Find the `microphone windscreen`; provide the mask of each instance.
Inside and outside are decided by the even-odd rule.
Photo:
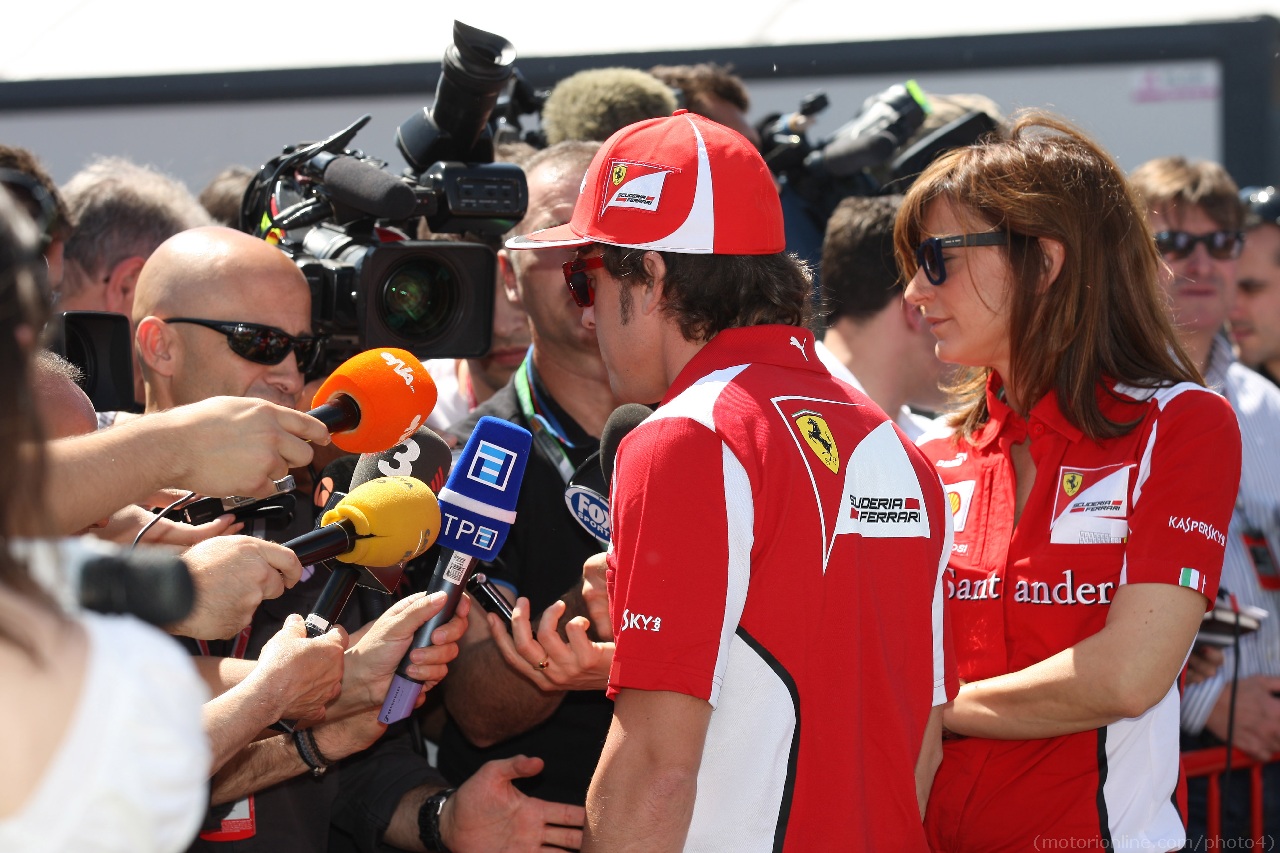
[[[359,159],[347,156],[338,156],[329,162],[323,171],[323,182],[331,198],[336,202],[382,219],[405,219],[412,216],[417,206],[417,199],[411,187],[394,175]]]
[[[439,495],[444,521],[440,542],[443,547],[484,560],[491,559],[501,547],[514,520],[517,500],[532,442],[532,435],[522,427],[491,416],[484,416],[479,419]]]
[[[335,507],[322,517],[322,526],[345,520],[351,523],[357,538],[354,549],[336,558],[344,562],[376,567],[387,567],[413,558],[433,545],[440,532],[441,511],[437,499],[425,483],[410,477],[384,477],[369,481],[355,488]]]
[[[367,453],[360,456],[350,480],[352,488],[379,477],[390,476],[409,476],[424,482],[436,493],[442,488],[449,471],[452,460],[452,453],[447,443],[428,427],[420,427],[413,435],[389,449],[380,453]]]
[[[652,414],[652,410],[646,406],[630,402],[615,409],[608,418],[602,432],[600,447],[600,460],[602,472],[604,476],[605,494],[609,494],[611,487],[618,448],[623,438]]]
[[[137,551],[117,556],[103,555],[87,559],[80,569],[79,599],[81,607],[101,613],[114,614],[130,614],[153,625],[165,625],[179,621],[189,614],[195,602],[195,588],[186,565],[177,557],[158,549]]]
[[[313,493],[313,504],[318,509],[325,509],[329,502],[330,495],[336,492],[345,495],[353,483],[353,472],[361,457],[351,454],[345,454],[330,462],[325,466],[314,486]]]
[[[417,358],[405,350],[394,348],[378,348],[357,354],[338,367],[321,386],[311,402],[314,410],[329,402],[334,396],[343,394],[352,398],[360,409],[360,418],[356,428],[332,434],[333,444],[350,453],[379,453],[403,441],[423,424],[436,404],[437,393],[434,382]]]

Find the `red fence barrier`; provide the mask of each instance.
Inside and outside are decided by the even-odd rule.
[[[1204,776],[1208,780],[1206,821],[1208,838],[1214,840],[1221,839],[1221,798],[1219,776],[1226,769],[1227,747],[1213,747],[1199,750],[1183,752],[1181,757],[1185,774],[1188,778]],[[1233,783],[1240,779],[1234,772],[1248,770],[1251,802],[1251,822],[1250,833],[1262,850],[1265,843],[1263,825],[1263,790],[1262,769],[1265,764],[1280,760],[1280,753],[1275,754],[1266,762],[1260,761],[1237,749],[1233,749],[1231,762]]]

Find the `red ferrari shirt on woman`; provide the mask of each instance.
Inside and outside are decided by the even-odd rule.
[[[683,368],[660,409],[622,441],[614,470],[610,599],[617,644],[608,688],[673,691],[708,700],[713,707],[702,756],[687,851],[925,851],[913,775],[931,709],[955,694],[954,664],[948,659],[941,580],[950,534],[941,486],[928,461],[866,396],[832,377],[814,353],[812,334],[791,326],[763,326],[721,331]]]
[[[1222,398],[1199,386],[1184,384],[1156,389],[1115,388],[1115,395],[1099,391],[1103,412],[1114,421],[1138,423],[1120,437],[1092,442],[1066,420],[1052,394],[1039,402],[1024,421],[999,398],[1000,380],[994,374],[986,392],[990,419],[966,444],[949,435],[925,434],[919,444],[943,480],[954,523],[952,554],[944,579],[961,679],[975,681],[1025,669],[1102,630],[1118,587],[1128,583],[1164,583],[1184,586],[1204,595],[1207,608],[1215,597],[1240,469],[1240,435],[1233,412]],[[1047,739],[1006,741],[972,738],[949,741],[930,798],[926,828],[937,851],[1021,851],[1080,845],[1110,850],[1179,850],[1186,833],[1174,793],[1179,786],[1179,697],[1176,683],[1158,704],[1139,717],[1081,733]],[[1010,447],[1028,438],[1037,475],[1020,518],[1015,527],[1015,477]]]

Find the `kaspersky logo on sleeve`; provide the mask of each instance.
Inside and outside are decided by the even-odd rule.
[[[614,161],[609,172],[609,180],[604,184],[605,195],[601,212],[601,217],[610,208],[621,208],[638,209],[657,212],[667,176],[680,171],[668,167],[625,161]]]

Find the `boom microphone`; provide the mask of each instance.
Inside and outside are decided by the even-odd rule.
[[[394,175],[358,158],[346,155],[323,152],[310,161],[309,170],[317,174],[333,202],[379,218],[401,220],[412,216],[417,206],[417,199],[411,187]]]
[[[450,620],[477,561],[490,560],[498,553],[515,518],[516,503],[532,441],[531,433],[521,427],[490,416],[480,418],[439,496],[443,525],[439,541],[445,547],[428,588],[429,592],[447,591],[446,602],[439,612],[418,629],[393,678],[379,718],[386,725],[408,717],[421,693],[422,684],[406,675],[412,650],[432,646],[431,633]]]
[[[324,423],[333,435],[333,444],[350,453],[378,453],[404,441],[422,424],[435,406],[437,395],[435,384],[417,358],[405,350],[393,348],[367,350],[350,358],[334,371],[315,394],[309,414]]]

